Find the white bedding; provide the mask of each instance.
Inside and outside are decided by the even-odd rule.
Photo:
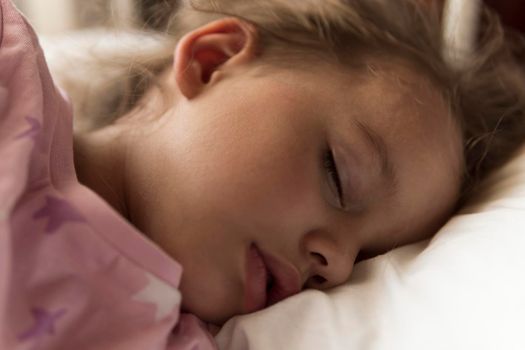
[[[357,264],[350,282],[325,294],[317,291],[308,291],[254,314],[235,318],[229,321],[217,336],[221,349],[234,350],[250,350],[389,349],[525,349],[525,150],[516,159],[489,178],[476,201],[451,219],[431,240],[399,248],[386,254]]]

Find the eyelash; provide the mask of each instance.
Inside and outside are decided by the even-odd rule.
[[[323,159],[323,165],[326,170],[334,182],[336,186],[341,206],[344,206],[343,195],[343,191],[336,163],[333,154],[333,150],[329,149],[324,152]]]

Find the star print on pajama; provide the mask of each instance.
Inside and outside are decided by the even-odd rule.
[[[58,320],[67,312],[64,308],[54,312],[51,312],[42,308],[35,307],[31,310],[34,320],[34,324],[23,333],[18,336],[18,340],[23,341],[34,340],[43,337],[47,335],[53,335],[55,332],[55,326]]]
[[[155,313],[155,321],[159,321],[171,314],[176,307],[180,304],[181,298],[180,292],[176,289],[149,273],[145,273],[148,279],[148,284],[131,298],[134,300],[140,302],[149,303],[154,305],[156,310]]]
[[[15,140],[26,138],[32,138],[35,142],[38,135],[39,135],[42,129],[42,126],[39,120],[35,118],[28,116],[24,118],[29,125],[30,126],[26,130],[19,134],[15,137]]]
[[[49,234],[54,233],[61,228],[61,226],[69,222],[71,223],[78,222],[86,222],[83,216],[76,211],[69,202],[51,196],[47,196],[45,206],[33,214],[33,219],[37,220],[42,218],[47,219],[47,224],[44,231]]]

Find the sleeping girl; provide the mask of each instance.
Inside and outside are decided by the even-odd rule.
[[[73,117],[69,99],[54,85],[35,34],[9,0],[1,0],[0,89],[0,349],[211,349],[215,346],[205,324],[221,325],[232,316],[255,312],[308,289],[326,290],[349,281],[355,262],[428,237],[437,231],[476,187],[479,180],[511,156],[525,136],[525,95],[520,68],[514,59],[515,49],[507,43],[497,19],[487,10],[478,53],[464,70],[453,69],[442,57],[440,9],[436,2],[409,0],[338,0],[190,1],[158,11],[158,23],[165,23],[162,49],[139,53],[141,58],[129,58],[117,91],[104,91],[84,104],[104,113],[104,122],[73,133]],[[71,102],[77,107],[84,95],[70,90]],[[100,108],[106,94],[117,96]]]

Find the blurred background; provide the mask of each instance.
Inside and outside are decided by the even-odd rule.
[[[138,12],[138,6],[141,1],[137,0],[94,0],[89,1],[83,0],[13,0],[19,9],[26,15],[38,33],[48,35],[60,34],[67,31],[86,28],[90,27],[114,25],[114,24],[125,25],[132,23],[137,20]]]
[[[24,12],[39,33],[48,35],[59,34],[70,30],[86,28],[96,26],[103,26],[120,25],[127,26],[135,23],[141,25],[147,24],[151,27],[155,27],[160,24],[151,15],[153,8],[164,8],[168,11],[176,7],[177,0],[14,0],[15,4]],[[485,0],[485,2],[499,12],[504,22],[509,26],[525,32],[525,0]]]
[[[16,5],[28,18],[39,34],[52,35],[59,34],[73,30],[104,26],[127,26],[136,25],[154,28],[162,24],[162,19],[152,17],[152,12],[166,14],[171,13],[177,5],[178,0],[13,0]]]

